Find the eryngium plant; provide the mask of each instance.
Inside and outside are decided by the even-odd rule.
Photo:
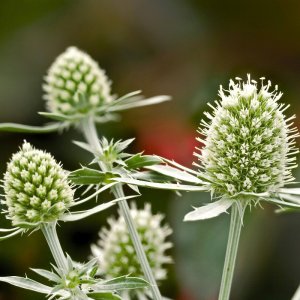
[[[26,142],[24,142],[19,152],[15,153],[7,166],[7,170],[4,176],[4,183],[5,199],[4,203],[7,207],[7,218],[11,219],[13,226],[17,226],[23,228],[35,227],[37,223],[49,222],[58,220],[73,203],[74,192],[67,178],[67,174],[51,155],[41,150],[36,149]]]
[[[286,117],[284,113],[289,106],[278,102],[282,95],[278,90],[277,85],[273,91],[269,80],[265,85],[263,77],[260,85],[248,76],[248,80],[244,83],[238,77],[237,81],[230,80],[228,91],[221,86],[219,93],[220,100],[215,101],[215,106],[210,105],[213,113],[205,113],[209,120],[202,120],[198,141],[203,144],[202,149],[197,148],[196,155],[199,161],[197,171],[191,170],[172,161],[161,159],[168,165],[152,166],[146,168],[169,177],[163,183],[137,179],[136,178],[147,178],[138,173],[134,178],[119,178],[118,181],[129,184],[135,184],[140,186],[190,191],[203,190],[209,191],[214,199],[218,200],[194,210],[185,216],[185,221],[195,221],[215,217],[232,207],[231,216],[231,222],[219,300],[229,300],[230,291],[238,245],[245,208],[249,205],[264,201],[277,204],[283,207],[300,209],[300,189],[294,189],[282,188],[287,184],[292,183],[294,179],[290,171],[297,166],[295,156],[298,152],[294,138],[298,137],[298,130],[293,125],[294,116]],[[177,180],[176,184],[169,183],[171,177]],[[190,183],[182,186],[182,181]]]
[[[136,256],[135,252],[124,218],[120,215],[118,219],[110,218],[108,221],[110,228],[104,228],[100,230],[99,235],[100,239],[98,240],[97,245],[92,245],[92,255],[98,258],[100,272],[107,278],[113,278],[120,275],[126,275],[131,274],[131,276],[140,277],[144,275]],[[144,209],[137,209],[135,204],[133,203],[130,210],[131,215],[140,238],[155,279],[159,281],[166,278],[166,270],[163,266],[163,264],[172,262],[171,258],[166,255],[166,250],[172,247],[172,243],[167,241],[167,237],[173,232],[168,225],[162,225],[163,214],[153,214],[149,203],[145,205]],[[136,297],[141,300],[146,296],[151,298],[151,292],[145,290],[124,290],[122,293],[123,298],[128,300]]]

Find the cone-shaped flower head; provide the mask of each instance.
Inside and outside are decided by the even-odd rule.
[[[275,192],[286,183],[292,181],[291,169],[296,166],[294,156],[298,151],[294,146],[294,138],[298,136],[297,128],[291,128],[293,123],[289,123],[295,116],[286,119],[284,112],[288,106],[277,102],[283,94],[276,90],[270,91],[271,83],[264,84],[264,78],[261,79],[261,84],[259,88],[257,83],[248,76],[247,82],[242,82],[238,77],[236,82],[230,80],[229,90],[224,90],[221,85],[219,92],[220,99],[213,108],[213,113],[206,113],[209,122],[202,120],[199,133],[206,138],[197,138],[205,146],[196,155],[200,161],[200,174],[211,183],[212,191],[219,195],[235,197],[239,194],[254,194]]]
[[[113,98],[111,95],[110,82],[104,72],[90,56],[75,47],[69,47],[65,52],[58,56],[50,68],[46,77],[45,78],[46,83],[43,86],[45,93],[44,98],[47,102],[48,111],[55,113],[60,113],[66,115],[87,114],[100,107],[102,103],[110,102]]]
[[[69,208],[73,201],[73,191],[68,181],[66,173],[50,154],[34,148],[29,143],[24,142],[19,152],[15,153],[7,166],[7,170],[4,176],[4,183],[5,199],[4,203],[7,207],[7,218],[12,220],[13,225],[26,228],[36,226],[36,223],[53,221],[57,219]]]
[[[143,273],[136,257],[135,251],[126,225],[124,219],[120,216],[117,220],[109,219],[110,229],[104,228],[99,232],[100,239],[99,239],[97,245],[92,245],[92,254],[99,259],[99,268],[107,278],[112,278],[124,275],[143,277]],[[166,250],[172,246],[172,242],[167,242],[166,238],[171,234],[172,230],[166,225],[161,224],[163,217],[161,214],[152,214],[150,204],[146,204],[144,208],[140,210],[133,204],[130,211],[136,228],[139,234],[148,260],[156,280],[163,280],[166,276],[166,271],[163,267],[163,263],[169,263],[173,260],[165,254]],[[136,290],[132,291],[139,298],[147,291],[143,291]],[[126,295],[122,295],[126,298]]]

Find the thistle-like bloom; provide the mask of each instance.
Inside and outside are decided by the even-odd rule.
[[[45,93],[44,97],[47,102],[47,106],[50,112],[57,113],[61,113],[67,115],[74,115],[82,113],[88,113],[97,108],[104,103],[111,102],[113,98],[111,94],[110,82],[104,72],[94,60],[89,55],[74,47],[69,47],[65,52],[58,56],[50,68],[46,77],[45,78],[46,83],[43,86]]]
[[[220,101],[216,101],[216,105],[213,109],[213,113],[205,113],[209,120],[201,122],[202,127],[199,131],[205,138],[197,138],[205,145],[196,156],[200,159],[201,176],[210,182],[212,191],[219,195],[238,198],[240,194],[251,194],[273,193],[294,179],[291,174],[291,169],[296,167],[296,159],[295,155],[298,151],[294,145],[294,138],[299,135],[296,128],[291,128],[292,123],[288,123],[296,117],[285,118],[284,112],[289,106],[277,102],[283,94],[277,91],[277,85],[274,91],[270,91],[271,83],[264,85],[263,80],[260,89],[255,81],[248,76],[248,80],[244,83],[239,80],[238,82],[230,81],[229,90],[225,90],[221,87],[219,91]]]
[[[101,272],[108,278],[112,278],[123,275],[128,275],[142,277],[143,273],[137,259],[124,219],[120,216],[117,220],[113,219],[108,220],[110,227],[109,229],[105,228],[99,232],[100,239],[98,241],[97,245],[92,245],[92,255],[98,258]],[[172,231],[168,225],[161,225],[163,214],[152,214],[150,204],[146,204],[144,208],[139,210],[133,203],[130,211],[135,225],[138,232],[154,276],[157,281],[164,279],[166,276],[166,271],[163,267],[163,264],[172,262],[170,257],[165,254],[166,250],[172,247],[172,243],[165,240],[170,235]],[[145,299],[145,295],[151,296],[149,292],[145,290],[134,290],[129,293],[125,292],[121,295],[126,299],[132,299],[131,297],[137,296],[140,299]]]
[[[24,142],[19,152],[15,153],[7,166],[7,170],[4,176],[4,181],[5,201],[2,203],[7,206],[7,218],[11,220],[13,225],[22,228],[27,228],[34,227],[41,223],[55,221],[73,204],[73,196],[74,192],[68,181],[66,173],[50,154],[34,148],[30,143]]]

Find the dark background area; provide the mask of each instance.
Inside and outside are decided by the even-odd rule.
[[[143,150],[147,153],[163,155],[191,167],[197,127],[207,102],[217,99],[219,85],[227,86],[230,78],[238,76],[244,78],[248,72],[257,80],[263,76],[273,81],[284,94],[283,101],[291,104],[288,115],[300,112],[299,96],[300,92],[300,1],[251,1],[139,0],[111,1],[89,0],[18,0],[1,0],[0,8],[0,122],[15,122],[38,125],[48,122],[36,113],[45,110],[41,87],[44,75],[56,56],[69,46],[74,45],[88,52],[107,72],[113,83],[113,92],[119,95],[141,89],[146,96],[165,94],[172,95],[173,101],[155,106],[136,109],[123,113],[121,122],[99,125],[99,132],[110,138],[137,138],[130,151],[135,152]],[[217,299],[227,239],[229,216],[225,215],[205,222],[182,223],[183,216],[194,206],[209,202],[209,195],[202,193],[189,193],[179,197],[170,192],[143,190],[143,196],[138,202],[151,201],[154,212],[163,211],[174,230],[172,240],[175,245],[172,252],[175,263],[169,267],[169,279],[160,284],[164,296],[179,300],[212,300]],[[231,300],[289,300],[300,282],[300,214],[276,215],[273,206],[264,205],[264,209],[254,208],[245,218]],[[70,141],[82,139],[78,131],[71,130],[62,134],[28,135],[0,133],[0,170],[2,174],[12,153],[16,151],[24,138],[37,147],[50,151],[69,171],[78,168],[80,163],[88,162],[90,157]],[[37,278],[28,268],[48,268],[52,258],[40,232],[0,242],[0,276],[15,275]],[[98,231],[110,214],[116,214],[116,209],[112,209],[76,223],[60,224],[59,233],[64,248],[75,260],[86,260],[90,253],[90,244],[96,241]],[[45,299],[43,295],[33,293],[0,283],[0,299]],[[2,216],[0,223],[1,227],[11,225]]]

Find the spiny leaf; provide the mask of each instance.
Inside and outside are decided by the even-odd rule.
[[[98,170],[85,167],[82,168],[74,171],[70,173],[68,177],[74,184],[81,185],[99,184],[104,183],[109,183],[111,178],[115,177],[115,174],[108,172],[102,172]]]
[[[185,215],[184,220],[185,221],[194,221],[207,219],[215,217],[227,211],[228,208],[234,203],[233,200],[223,199],[221,199],[221,200],[213,202],[198,208],[195,208],[195,210]]]
[[[93,286],[94,289],[99,290],[116,290],[137,289],[144,288],[150,285],[149,284],[149,283],[143,279],[142,278],[125,276],[121,276],[116,278],[102,281]]]
[[[89,292],[91,293],[87,293],[87,295],[90,299],[99,300],[121,300],[122,298],[118,295],[114,293],[110,292]]]
[[[142,155],[141,153],[137,153],[139,154],[134,155],[127,159],[125,161],[126,164],[128,169],[136,169],[143,168],[143,167],[155,165],[161,163],[161,160],[157,157],[149,155]]]

